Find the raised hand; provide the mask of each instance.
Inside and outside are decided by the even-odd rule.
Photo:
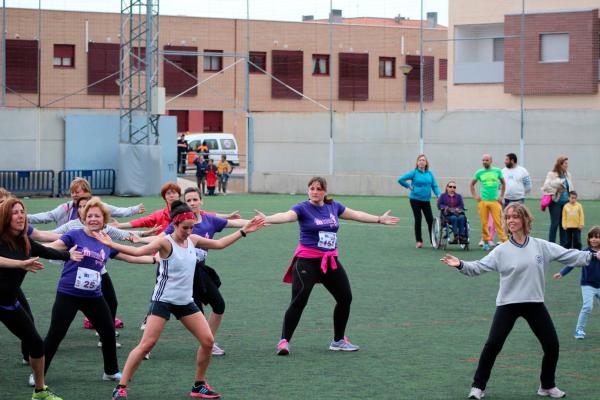
[[[382,224],[389,225],[396,224],[399,222],[399,218],[391,215],[390,216],[391,210],[387,210],[383,215],[379,217],[379,223]]]
[[[144,237],[153,236],[162,228],[160,225],[156,225],[151,228],[145,231],[141,232],[141,236]]]
[[[247,233],[256,231],[262,228],[265,224],[265,218],[262,216],[255,216],[250,220],[246,223],[242,229]]]
[[[92,233],[95,239],[96,239],[102,243],[110,247],[114,244],[113,243],[112,239],[106,234],[107,233],[94,231]]]
[[[35,257],[26,260],[20,261],[20,263],[19,267],[25,271],[34,273],[38,271],[39,270],[44,269],[44,267],[42,263],[38,261],[40,257]]]
[[[239,211],[240,210],[237,210],[225,215],[225,218],[229,220],[237,219],[241,219],[241,215]]]
[[[138,213],[141,214],[145,213],[146,210],[144,204],[142,203],[141,203],[136,206],[140,208],[139,209]]]
[[[456,257],[451,255],[451,254],[447,254],[442,258],[439,260],[441,261],[447,265],[452,267],[457,268],[460,266],[460,260]]]
[[[79,262],[80,261],[84,258],[83,253],[79,251],[77,251],[77,245],[74,245],[73,247],[69,249],[70,257],[71,261]]]

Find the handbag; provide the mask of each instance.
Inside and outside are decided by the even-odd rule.
[[[545,211],[546,208],[551,204],[552,200],[552,195],[548,194],[545,195],[544,194],[540,200],[540,207],[541,211]]]

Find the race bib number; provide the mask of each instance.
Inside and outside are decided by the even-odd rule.
[[[333,232],[329,232],[319,231],[319,238],[318,247],[328,249],[336,249],[337,237],[336,233]]]
[[[100,285],[101,281],[101,277],[100,272],[86,268],[80,267],[77,269],[77,273],[75,282],[74,287],[81,290],[95,291]]]

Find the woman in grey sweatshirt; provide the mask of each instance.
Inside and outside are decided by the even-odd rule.
[[[564,248],[554,243],[528,236],[531,231],[533,218],[527,208],[519,203],[510,203],[504,211],[503,220],[504,227],[510,234],[510,240],[498,246],[481,260],[468,262],[447,254],[441,261],[468,276],[476,276],[493,270],[500,274],[500,285],[496,301],[496,310],[488,338],[482,351],[469,396],[472,399],[482,399],[494,362],[517,319],[522,316],[528,323],[531,329],[541,343],[544,354],[542,363],[538,395],[556,398],[565,397],[565,393],[555,386],[555,372],[559,354],[559,342],[552,320],[544,304],[544,294],[547,268],[553,260],[572,266],[581,266],[588,265],[593,257],[600,258],[597,253]]]

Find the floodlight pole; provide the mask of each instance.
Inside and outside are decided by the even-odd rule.
[[[2,56],[1,71],[2,79],[0,91],[0,106],[6,106],[6,6],[5,4],[6,0],[3,0],[2,5],[2,39],[1,48]]]
[[[525,42],[524,38],[525,30],[525,0],[522,0],[522,11],[520,25],[521,25],[520,46],[520,146],[519,163],[525,167],[525,151],[524,147],[525,143],[524,118],[525,118],[524,111],[524,62]]]
[[[333,128],[334,128],[333,113],[333,68],[331,68],[333,60],[333,36],[332,13],[332,0],[330,0],[329,27],[329,53],[330,55],[328,60],[329,64],[328,66],[329,74],[329,143],[329,175],[333,175],[334,171],[334,163],[333,159],[334,155]]]
[[[424,76],[424,66],[423,43],[423,0],[421,0],[420,5],[420,72],[419,70],[420,77],[419,81],[420,85],[420,101],[419,124],[419,153],[424,154],[423,124],[424,117],[423,112],[423,94],[424,86],[423,82]]]
[[[254,129],[253,122],[250,110],[250,91],[249,68],[250,39],[249,28],[250,24],[249,11],[249,0],[246,0],[246,50],[245,55],[246,59],[244,71],[245,83],[245,95],[244,99],[245,103],[246,123],[246,133],[247,155],[246,180],[247,192],[251,192],[253,186],[252,175],[254,167]]]

